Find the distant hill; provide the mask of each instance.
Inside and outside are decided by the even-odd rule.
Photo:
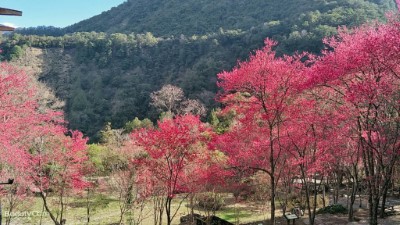
[[[264,38],[269,37],[279,41],[277,50],[280,54],[301,51],[319,52],[323,46],[321,41],[322,37],[334,35],[338,26],[345,25],[350,27],[376,19],[384,20],[384,12],[395,7],[393,0],[246,0],[130,0],[101,14],[63,29],[41,27],[21,30],[3,41],[0,47],[3,51],[1,57],[31,69],[39,79],[55,92],[56,96],[65,101],[64,109],[71,128],[81,130],[95,141],[97,132],[109,121],[116,129],[135,117],[157,119],[158,115],[149,105],[150,93],[159,89],[164,84],[173,84],[182,87],[188,97],[202,101],[209,109],[216,106],[214,99],[216,91],[216,74],[224,70],[230,70],[238,60],[246,59],[252,50],[262,47]]]
[[[65,28],[65,32],[69,33],[74,32],[89,31],[116,33],[129,33],[133,32],[138,33],[152,32],[155,36],[178,35],[197,35],[215,32],[220,28],[227,30],[233,30],[237,29],[246,30],[259,26],[272,21],[279,21],[283,24],[297,20],[311,12],[323,14],[335,14],[329,21],[325,21],[325,25],[355,25],[369,17],[379,17],[383,11],[394,7],[394,0],[371,0],[367,1],[361,0],[251,0],[128,0],[128,1],[103,13]]]

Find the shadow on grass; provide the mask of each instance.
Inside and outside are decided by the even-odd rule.
[[[219,215],[219,217],[225,220],[230,221],[234,221],[239,218],[239,219],[244,218],[248,218],[252,216],[252,214],[247,212],[242,212],[244,213],[240,212],[238,213],[232,212],[221,212]]]

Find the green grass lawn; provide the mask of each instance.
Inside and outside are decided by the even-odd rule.
[[[266,219],[267,213],[259,207],[251,206],[243,202],[239,204],[227,204],[220,210],[216,212],[216,215],[233,223],[237,222],[244,223],[263,220]],[[120,216],[119,203],[115,197],[107,197],[103,196],[95,199],[96,209],[91,213],[90,224],[99,224],[103,225],[110,224],[117,224]],[[41,198],[33,198],[33,199],[23,204],[14,211],[20,215],[13,214],[11,224],[54,224],[45,212],[41,219],[40,215],[43,209]],[[68,205],[64,218],[66,218],[67,224],[75,224],[73,225],[87,224],[86,207],[85,199],[81,198],[69,198]],[[142,225],[153,225],[153,205],[150,200],[146,205],[144,212],[146,218],[143,221]],[[186,201],[184,201],[177,214],[172,224],[179,224],[179,218],[190,213],[190,209]],[[195,208],[195,213],[205,215],[207,212]],[[179,201],[178,199],[173,202],[173,207],[175,210],[178,206]],[[3,209],[3,223],[5,224],[6,217],[5,213],[6,209]],[[138,211],[134,209],[133,216],[134,217],[138,216]],[[129,224],[127,216],[125,215],[124,224]],[[163,219],[165,222],[166,218]]]

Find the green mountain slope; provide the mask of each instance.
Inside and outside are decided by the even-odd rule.
[[[284,22],[291,21],[298,19],[302,14],[318,10],[321,14],[328,13],[338,13],[336,19],[342,21],[325,21],[328,23],[344,24],[351,25],[356,24],[369,16],[374,11],[382,13],[381,9],[393,7],[393,1],[379,0],[368,1],[354,0],[278,0],[280,1],[272,0],[129,0],[121,5],[99,15],[83,21],[66,28],[65,31],[70,32],[90,31],[103,32],[121,32],[128,33],[133,32],[137,33],[152,32],[155,36],[176,35],[183,34],[187,35],[200,34],[204,34],[217,31],[220,28],[227,30],[240,29],[245,30],[273,21],[280,21]],[[339,15],[337,8],[342,8],[346,15]],[[376,4],[383,6],[377,11]]]
[[[51,88],[59,98],[65,101],[65,112],[71,128],[80,130],[95,140],[96,135],[106,122],[111,122],[114,127],[121,127],[128,121],[135,117],[156,119],[159,115],[149,105],[150,93],[159,89],[164,84],[172,84],[182,87],[188,97],[202,101],[210,108],[215,106],[214,98],[217,91],[216,82],[216,74],[223,70],[230,70],[238,59],[245,59],[251,51],[261,47],[265,38],[270,37],[280,42],[277,51],[284,54],[303,50],[317,52],[322,48],[322,37],[335,34],[337,27],[341,25],[354,26],[370,20],[384,18],[384,11],[394,7],[393,0],[375,0],[371,1],[355,0],[289,0],[180,0],[132,0],[90,19],[67,28],[63,31],[77,32],[55,37],[42,35],[48,32],[42,27],[37,30],[24,30],[25,34],[32,32],[43,36],[14,34],[1,43],[2,58],[36,68],[38,79]],[[49,29],[50,34],[55,29]],[[33,51],[37,54],[28,54]]]

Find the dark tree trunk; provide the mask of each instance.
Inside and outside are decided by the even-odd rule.
[[[57,221],[57,219],[54,215],[50,210],[48,207],[47,201],[46,197],[43,192],[41,192],[39,193],[41,198],[42,198],[44,205],[45,208],[48,213],[49,213],[50,217],[54,223],[56,225],[61,225],[61,223]]]
[[[350,174],[352,178],[353,182],[352,184],[352,188],[350,200],[349,211],[348,216],[348,220],[349,222],[353,222],[354,220],[354,211],[353,207],[356,199],[356,195],[359,188],[358,168],[358,159],[359,155],[358,150],[357,154],[357,158],[356,162],[352,165],[352,171]],[[351,175],[352,172],[354,175]],[[361,195],[360,198],[361,200]],[[360,192],[359,194],[361,194]],[[361,208],[361,205],[360,206]]]
[[[273,176],[271,176],[271,206],[270,204],[271,208],[271,224],[274,225],[275,223],[275,197],[276,193],[274,192],[276,192],[275,183],[275,177]]]
[[[167,219],[167,225],[171,225],[172,220],[171,215],[171,208],[172,198],[168,196],[166,199],[165,206],[166,213]]]
[[[356,199],[356,195],[358,188],[358,181],[355,179],[354,179],[352,184],[352,188],[351,192],[349,208],[348,216],[348,220],[349,222],[353,222],[354,220],[354,211],[353,206]]]

